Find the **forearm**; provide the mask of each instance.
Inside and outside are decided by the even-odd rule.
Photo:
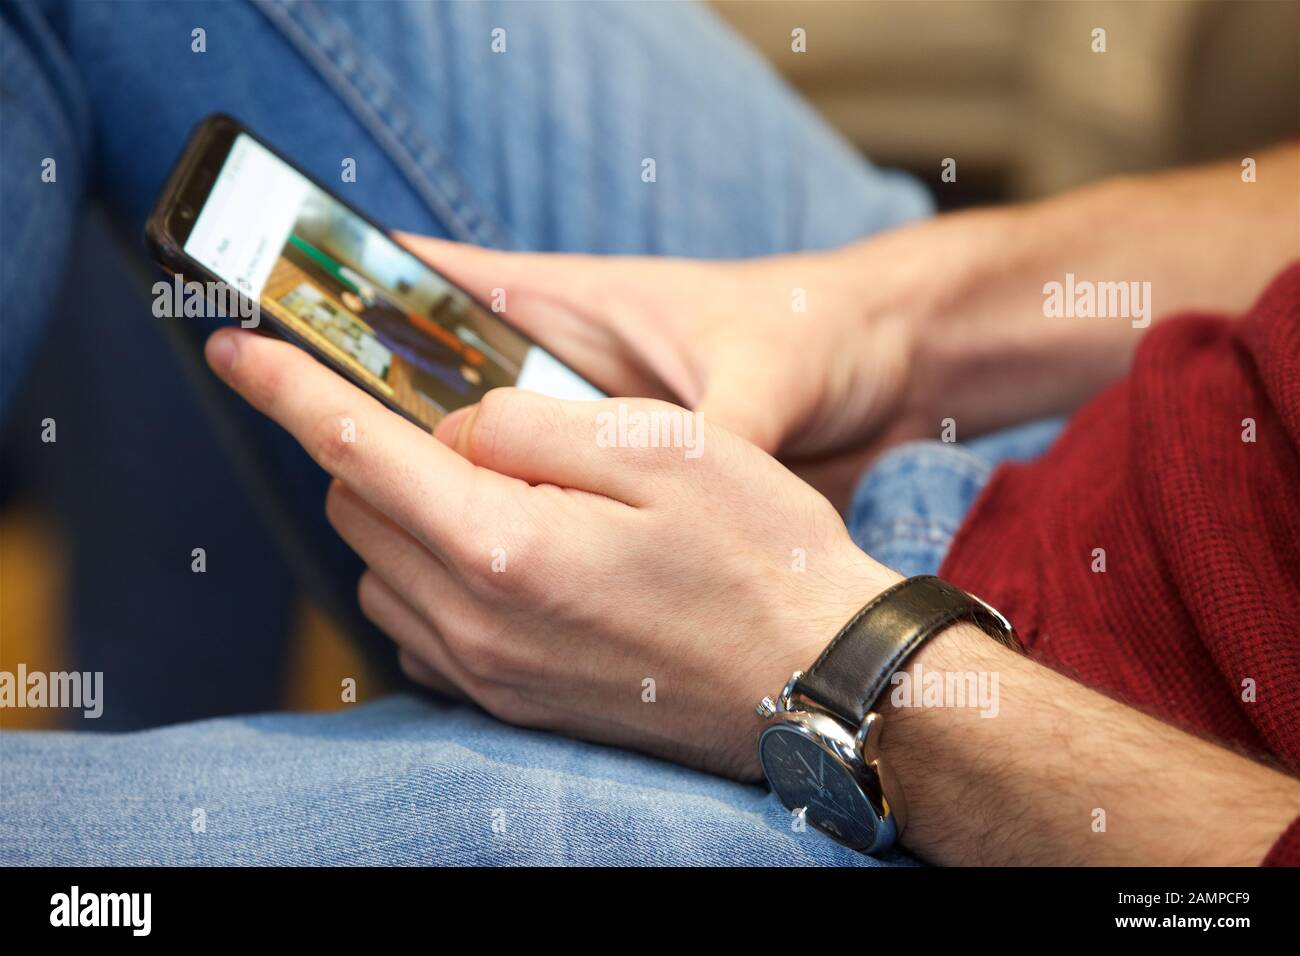
[[[996,716],[982,717],[976,708],[886,706],[884,754],[902,784],[909,809],[904,844],[923,858],[940,864],[1256,865],[1300,811],[1300,782],[1154,719],[1004,649],[974,630],[959,626],[935,638],[914,659],[926,672],[982,672],[998,675]]]
[[[1245,308],[1284,264],[1300,254],[1300,148],[1293,144],[1258,153],[1257,182],[1243,183],[1239,161],[1151,175],[1118,178],[1025,206],[954,214],[873,241],[893,243],[896,253],[908,248],[924,265],[905,283],[915,337],[909,389],[903,414],[933,429],[939,419],[952,416],[965,436],[1026,420],[1071,411],[1126,371],[1134,348],[1149,326],[1187,309],[1235,313]],[[1120,315],[1087,315],[1088,303],[1067,295],[1074,283],[1125,283],[1135,295]],[[1053,315],[1046,284],[1061,283],[1060,314]],[[865,257],[872,241],[848,251]],[[876,307],[874,292],[864,287],[862,295]],[[1093,311],[1105,309],[1098,294]]]

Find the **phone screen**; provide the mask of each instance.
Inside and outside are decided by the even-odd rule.
[[[263,311],[430,429],[450,410],[472,403],[493,387],[514,386],[565,399],[601,399],[601,392],[486,309],[247,134],[238,133],[185,242],[183,251],[226,283],[258,301]]]

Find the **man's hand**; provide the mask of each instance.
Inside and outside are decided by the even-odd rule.
[[[505,314],[514,323],[610,394],[656,397],[692,408],[796,468],[816,462],[815,478],[831,463],[854,460],[845,471],[849,481],[824,489],[842,505],[847,486],[860,471],[863,448],[922,434],[905,409],[916,318],[935,288],[927,255],[882,245],[879,254],[865,259],[859,249],[770,257],[739,262],[499,252],[405,234],[399,237],[410,249],[485,301],[505,301]]]
[[[1296,255],[1296,145],[1261,152],[1258,182],[1243,184],[1237,162],[1108,182],[1024,206],[950,214],[887,232],[833,252],[779,256],[738,262],[502,253],[413,236],[401,237],[408,247],[488,302],[505,292],[505,312],[514,322],[611,394],[652,396],[706,411],[708,417],[775,455],[841,507],[870,458],[895,442],[939,435],[945,419],[953,419],[960,439],[1016,423],[1069,412],[1123,373],[1145,328],[1124,317],[1046,318],[1043,286],[1073,274],[1086,281],[1150,282],[1149,322],[1188,308],[1233,312],[1243,309],[1269,278]]]
[[[359,587],[362,607],[401,647],[408,674],[426,684],[461,693],[507,721],[640,749],[735,777],[757,779],[755,702],[812,661],[854,610],[900,578],[856,549],[832,505],[765,453],[706,420],[699,434],[694,414],[655,400],[560,401],[513,389],[494,390],[480,403],[446,418],[434,438],[404,420],[290,344],[233,330],[214,334],[206,352],[214,370],[261,411],[282,424],[337,481],[326,506],[333,525],[370,566]],[[619,432],[619,406],[681,428],[685,447],[628,447],[636,435]]]

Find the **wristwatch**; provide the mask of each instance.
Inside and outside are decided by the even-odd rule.
[[[759,759],[770,786],[789,810],[799,811],[808,822],[846,846],[869,854],[889,848],[903,832],[906,816],[903,791],[880,755],[883,716],[872,709],[906,659],[931,637],[957,622],[971,622],[1007,648],[1021,650],[1008,621],[986,602],[932,575],[910,577],[875,597],[844,626],[809,670],[794,672],[776,703],[765,697],[755,711],[769,722],[758,736]]]

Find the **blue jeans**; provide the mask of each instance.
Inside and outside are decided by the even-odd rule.
[[[0,734],[0,864],[528,864],[905,865],[915,862],[900,850],[876,859],[853,853],[811,829],[798,831],[792,816],[770,792],[634,753],[507,726],[471,707],[397,696],[329,715],[272,714],[210,721],[120,735],[53,733]],[[936,571],[967,509],[999,461],[1034,458],[1052,442],[1060,425],[1046,421],[955,446],[929,441],[904,445],[882,456],[857,489],[849,525],[856,541],[879,559],[908,574]]]
[[[357,160],[358,180],[348,198],[390,226],[502,247],[729,257],[834,246],[928,213],[928,198],[912,180],[871,167],[838,139],[703,8],[686,4],[124,4],[47,2],[0,7],[4,90],[0,207],[5,213],[0,299],[7,304],[0,367],[0,410],[12,426],[5,462],[45,495],[63,519],[73,558],[70,620],[80,669],[104,671],[109,704],[95,728],[116,730],[274,706],[282,677],[284,639],[296,584],[283,561],[129,274],[141,257],[126,252],[188,130],[206,113],[222,109],[242,118],[327,182],[344,156]],[[336,714],[226,718],[131,734],[0,733],[0,863],[26,863],[875,863],[811,832],[800,833],[769,793],[631,753],[507,727],[472,709],[395,696]],[[858,541],[901,571],[934,570],[972,497],[999,456],[1033,454],[1047,437],[1041,429],[966,446],[913,446],[884,457],[856,498],[851,524]],[[340,593],[350,594],[359,567],[320,518],[325,478],[274,426],[237,409],[256,453],[280,479],[301,536]],[[45,416],[59,421],[58,453],[32,439]],[[189,574],[189,552],[207,546],[209,573]],[[491,30],[506,28],[508,54],[489,54]],[[58,183],[43,183],[35,171],[56,157]],[[206,29],[207,53],[190,52],[193,28]],[[641,161],[656,158],[657,183],[640,181]],[[56,310],[42,308],[60,285],[67,291]],[[90,197],[109,215],[86,222]]]
[[[0,208],[5,212],[0,299],[6,305],[0,371],[0,410],[8,424],[4,469],[61,520],[71,563],[66,614],[77,669],[103,672],[114,697],[95,729],[115,731],[274,708],[287,678],[286,640],[302,587],[345,622],[396,682],[393,648],[358,614],[353,593],[362,567],[322,519],[327,478],[282,432],[221,390],[212,400],[244,437],[237,446],[274,478],[275,508],[267,513],[268,494],[250,495],[231,444],[223,444],[195,389],[213,382],[203,369],[187,376],[149,308],[141,231],[149,207],[192,126],[210,111],[231,112],[386,226],[505,248],[724,257],[832,247],[929,213],[929,196],[915,181],[871,166],[844,143],[705,7],[687,3],[495,3],[81,2],[19,0],[0,7],[4,91]],[[38,440],[45,417],[58,422],[57,446]],[[189,571],[194,547],[207,550],[206,574]],[[357,182],[340,184],[340,162],[355,159]],[[57,159],[57,183],[41,182],[43,159]],[[492,31],[505,29],[506,53],[491,53]],[[644,158],[656,159],[656,183],[641,181]],[[299,550],[294,572],[281,553],[286,540]],[[205,30],[206,53],[191,51],[195,28]]]

